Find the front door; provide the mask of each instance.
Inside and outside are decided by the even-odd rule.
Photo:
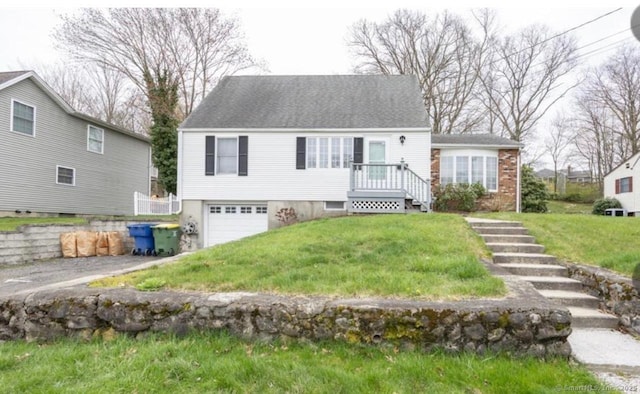
[[[386,150],[387,148],[387,142],[384,140],[368,140],[368,164],[386,164],[386,160],[387,154]],[[369,180],[382,180],[386,178],[386,167],[369,167]]]

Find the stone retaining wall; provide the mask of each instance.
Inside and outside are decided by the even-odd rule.
[[[110,221],[96,220],[84,225],[65,224],[53,225],[31,225],[21,226],[18,231],[10,232],[0,232],[0,266],[5,265],[28,263],[37,260],[49,259],[62,257],[59,237],[61,233],[80,231],[117,231],[122,234],[126,253],[134,247],[134,240],[128,236],[127,224],[140,223],[145,221]]]
[[[585,290],[590,294],[600,298],[600,307],[605,310],[618,316],[620,320],[620,325],[640,335],[640,291],[639,284],[628,278],[606,269],[570,263],[565,264],[569,272],[570,277],[581,282]]]
[[[0,340],[50,340],[60,337],[89,338],[116,332],[136,335],[156,331],[184,334],[191,330],[226,330],[241,337],[266,339],[282,337],[311,340],[339,340],[354,343],[385,344],[422,349],[443,348],[454,352],[465,351],[481,353],[488,351],[542,357],[559,355],[569,357],[571,350],[566,338],[571,332],[569,311],[565,308],[557,306],[527,290],[531,297],[508,297],[504,299],[455,302],[433,302],[381,299],[340,299],[324,297],[290,297],[240,292],[211,294],[162,292],[140,292],[129,289],[66,289],[0,299]]]

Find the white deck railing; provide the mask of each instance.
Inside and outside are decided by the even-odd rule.
[[[409,197],[418,202],[426,209],[430,211],[431,195],[431,185],[429,180],[424,179],[408,168],[407,164],[403,161],[398,164],[369,164],[351,163],[350,174],[350,191],[398,191],[406,193]]]
[[[162,198],[156,197],[150,197],[142,193],[134,192],[134,215],[171,215],[180,211],[180,201],[172,193],[167,197]]]

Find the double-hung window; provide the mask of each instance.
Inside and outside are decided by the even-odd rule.
[[[633,186],[632,177],[624,177],[626,178],[622,178],[616,179],[615,184],[616,194],[625,193],[629,193],[633,191]]]
[[[104,152],[104,130],[88,124],[87,135],[87,147],[88,151],[96,153],[103,154]]]
[[[12,101],[11,131],[31,136],[35,136],[35,123],[36,111],[35,107],[13,100]]]
[[[353,137],[306,137],[306,168],[349,168],[350,161],[353,160]]]
[[[218,138],[217,143],[217,174],[236,174],[238,167],[238,138]]]

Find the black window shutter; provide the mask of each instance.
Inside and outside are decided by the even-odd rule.
[[[206,136],[205,151],[206,151],[205,158],[205,175],[215,175],[215,136]]]
[[[363,163],[363,156],[364,138],[360,137],[356,137],[355,139],[354,137],[353,151],[354,149],[353,156],[353,162],[356,163]]]
[[[238,166],[238,176],[248,176],[248,136],[239,136],[239,143]]]
[[[297,137],[296,142],[296,169],[306,169],[306,137]]]

